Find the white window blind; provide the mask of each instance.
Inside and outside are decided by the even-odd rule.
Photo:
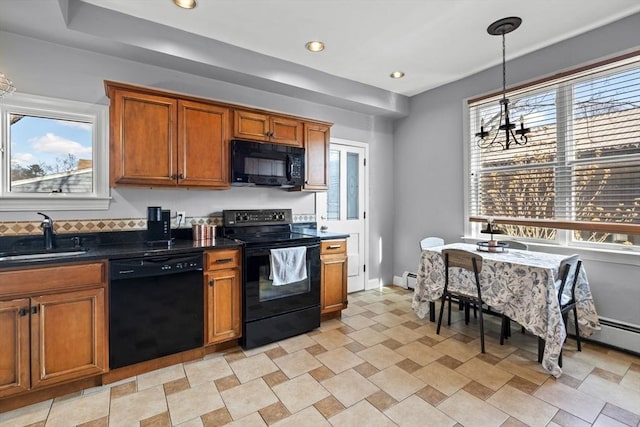
[[[518,237],[551,240],[556,239],[558,229],[569,229],[573,240],[585,242],[632,245],[640,245],[640,123],[640,55],[519,88],[508,93],[511,121],[523,119],[525,126],[531,129],[528,143],[523,146],[513,145],[506,151],[498,143],[488,148],[478,148],[476,135],[483,120],[485,129],[495,130],[500,124],[499,100],[501,95],[469,102],[470,142],[469,212],[472,220],[479,221],[487,217],[495,218],[509,234]],[[497,139],[504,139],[504,134],[498,134]]]

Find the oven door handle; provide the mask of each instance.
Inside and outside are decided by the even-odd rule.
[[[271,249],[282,248],[289,248],[303,246],[307,248],[307,253],[312,250],[316,249],[319,250],[321,244],[317,243],[318,244],[298,245],[293,245],[289,244],[279,245],[273,244],[268,246],[245,248],[245,256],[248,257],[252,256],[269,255]]]

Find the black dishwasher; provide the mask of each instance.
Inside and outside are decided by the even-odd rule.
[[[111,369],[117,368],[203,346],[204,311],[203,290],[203,268],[202,253],[159,257],[150,257],[116,260],[110,261],[110,308],[109,331],[109,360]]]

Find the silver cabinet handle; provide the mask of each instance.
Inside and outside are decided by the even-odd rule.
[[[341,248],[341,245],[330,245],[326,248],[329,249],[337,249]]]

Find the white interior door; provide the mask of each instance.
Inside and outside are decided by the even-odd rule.
[[[319,227],[326,227],[327,231],[344,233],[351,235],[347,240],[348,270],[348,292],[365,290],[366,278],[365,264],[366,260],[366,221],[365,217],[366,207],[366,191],[367,187],[365,169],[366,145],[358,143],[337,143],[332,141],[330,145],[329,168],[329,191],[316,194],[316,214]]]

